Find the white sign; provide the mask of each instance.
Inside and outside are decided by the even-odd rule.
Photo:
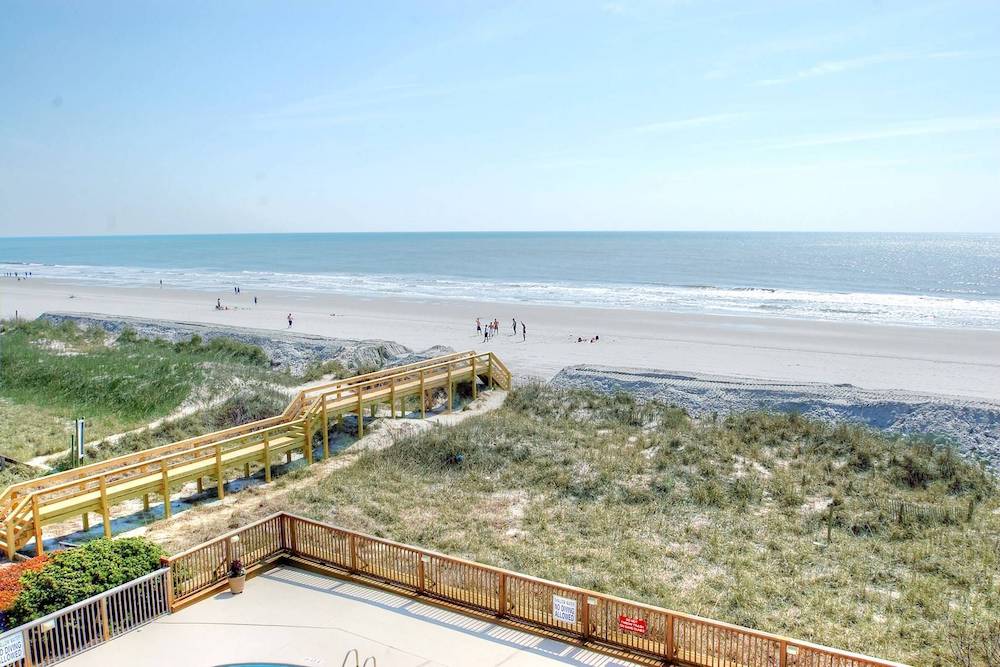
[[[19,632],[0,638],[0,665],[7,666],[25,657],[25,649],[23,639],[23,634]]]
[[[85,420],[82,417],[76,420],[77,460],[82,460],[85,454],[84,441]]]
[[[569,598],[556,595],[552,595],[552,610],[553,617],[557,620],[569,623],[576,623],[577,617],[577,600],[574,598]]]

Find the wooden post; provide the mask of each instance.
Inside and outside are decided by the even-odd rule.
[[[217,499],[223,499],[225,494],[222,461],[221,445],[216,444],[215,448],[217,487]]]
[[[420,405],[421,419],[426,419],[426,405],[425,382],[425,372],[421,368],[419,377],[420,381]]]
[[[582,638],[585,643],[588,640],[590,635],[590,611],[589,596],[585,594],[581,594],[580,597],[582,601],[583,605],[581,617],[582,633]]]
[[[377,415],[377,407],[376,403],[373,402],[370,406],[370,416],[374,419]]]
[[[104,538],[111,538],[112,534],[106,488],[106,481],[104,476],[99,477],[100,493],[100,498],[101,512],[103,520]]]
[[[312,426],[311,419],[307,416],[304,423],[305,430],[304,435],[304,445],[303,452],[307,462],[310,466],[313,462],[312,433]]]
[[[290,464],[292,461],[292,452],[287,450],[286,455],[286,463]]]
[[[491,390],[494,388],[493,369],[493,354],[489,352],[488,359],[488,385]]]
[[[203,483],[203,479],[200,475],[196,481],[197,492],[199,493],[203,493],[204,489]]]
[[[348,535],[350,558],[350,572],[357,572],[357,560],[356,537],[353,533]]]
[[[330,454],[329,445],[329,426],[328,415],[325,396],[323,399],[322,414],[323,444],[323,458],[324,460],[328,459]]]
[[[14,527],[15,518],[12,512],[8,517],[6,524],[6,554],[9,562],[13,562],[16,549],[16,539]]]
[[[498,617],[504,617],[507,612],[507,597],[506,574],[501,572],[498,576],[498,611],[497,613]]]
[[[472,382],[472,396],[473,400],[477,399],[478,395],[478,380],[476,372],[476,358],[474,355],[471,360]]]
[[[26,628],[22,630],[22,640],[24,647],[24,652],[23,667],[33,667],[32,650],[31,639],[29,630]]]
[[[149,512],[150,507],[149,506],[149,494],[144,492],[143,497],[143,511],[145,512]]]
[[[453,409],[453,395],[452,372],[452,367],[450,363],[449,363],[447,371],[447,399],[448,403],[447,410],[450,413]]]
[[[82,524],[84,532],[88,532],[90,528],[89,523],[89,513],[85,512],[82,515]]]
[[[425,589],[425,565],[424,560],[425,556],[421,554],[418,561],[417,576],[417,589],[418,593],[423,593]]]
[[[395,377],[390,378],[390,396],[389,400],[390,410],[390,414],[391,418],[396,419],[396,412],[395,381]]]
[[[364,427],[363,420],[364,422],[363,401],[360,386],[357,390],[357,437],[360,439],[364,434]]]
[[[265,431],[264,440],[264,460],[265,482],[270,484],[271,480],[271,469],[270,446],[268,434]]]
[[[42,530],[40,519],[37,495],[32,495],[32,507],[34,530],[36,545],[36,556],[41,556],[44,552]]]
[[[171,517],[172,512],[170,496],[168,469],[166,461],[161,461],[161,494],[163,498],[164,512],[164,518],[167,519]],[[148,506],[148,494],[147,497],[147,508]]]
[[[163,555],[160,560],[161,568],[166,567],[168,570],[165,576],[166,586],[167,609],[172,612],[174,603],[173,576],[173,572],[169,558]]]
[[[666,622],[665,643],[665,653],[668,661],[673,661],[675,655],[674,634],[674,614],[668,614]]]
[[[780,654],[779,655],[779,667],[787,667],[787,640],[781,640],[779,647]]]
[[[111,639],[110,626],[109,620],[107,598],[102,596],[99,601],[100,616],[103,640],[108,641]]]

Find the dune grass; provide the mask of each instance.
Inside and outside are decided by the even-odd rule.
[[[87,441],[92,442],[108,435],[136,428],[173,412],[196,391],[208,396],[234,379],[265,379],[271,373],[266,355],[257,347],[222,338],[205,343],[198,337],[178,343],[140,339],[127,330],[115,340],[101,330],[80,328],[69,322],[56,326],[44,321],[0,322],[3,333],[0,366],[0,411],[3,417],[0,435],[0,452],[22,461],[68,448],[72,419],[83,416],[87,419]]]
[[[696,424],[676,408],[630,399],[528,386],[512,393],[500,411],[401,440],[386,450],[364,454],[355,464],[335,471],[291,496],[291,510],[352,528],[544,577],[731,622],[920,665],[957,664],[952,646],[961,632],[987,635],[1000,618],[1000,500],[994,478],[940,446],[892,440],[862,428],[826,425],[793,416],[750,414]]]

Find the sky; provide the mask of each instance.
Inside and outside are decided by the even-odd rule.
[[[1000,1],[643,0],[354,2],[255,1],[171,2],[3,2],[0,17],[0,236],[294,231],[607,230],[1000,231]]]

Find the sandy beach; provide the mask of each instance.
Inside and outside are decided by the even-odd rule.
[[[457,349],[490,349],[501,355],[518,377],[552,378],[565,365],[594,364],[816,382],[848,383],[869,389],[900,389],[937,394],[1000,400],[1000,331],[888,326],[770,318],[685,314],[494,303],[485,294],[482,301],[369,299],[322,293],[288,292],[223,293],[170,289],[85,286],[36,278],[24,281],[0,280],[0,314],[33,318],[46,311],[88,312],[281,330],[287,328],[286,314],[293,313],[294,331],[346,338],[384,338],[417,350],[441,344]],[[500,320],[500,335],[485,343],[475,332],[475,318]],[[511,332],[511,317],[527,324],[527,341]],[[599,334],[600,343],[576,343],[577,337],[589,338]],[[217,297],[229,310],[215,310]]]

